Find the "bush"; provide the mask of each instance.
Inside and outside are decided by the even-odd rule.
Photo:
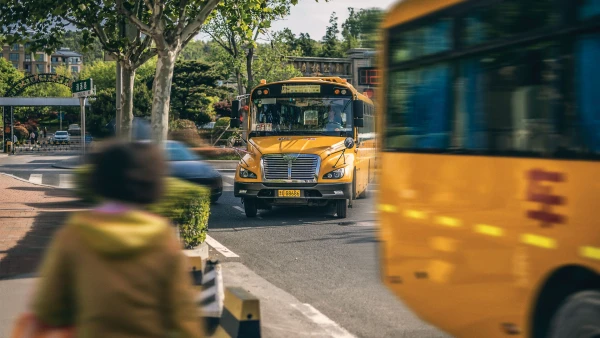
[[[190,149],[202,157],[208,160],[239,160],[240,158],[233,149],[229,148],[207,147],[203,148],[194,148]]]
[[[171,122],[169,128],[172,130],[193,129],[197,129],[197,128],[194,122],[190,120],[182,119],[178,119]]]
[[[17,137],[20,140],[24,140],[29,138],[30,133],[25,126],[21,125],[16,125],[18,126],[14,126],[14,133]]]
[[[170,125],[169,139],[179,141],[185,143],[190,146],[195,147],[199,147],[206,146],[206,142],[199,136],[198,130],[194,122],[190,120],[178,119],[171,122]]]
[[[220,129],[222,130],[227,128],[228,126],[229,128],[231,118],[229,117],[222,117],[217,120],[215,124],[215,129],[219,128]]]
[[[184,143],[192,147],[202,147],[207,145],[206,141],[202,139],[196,129],[182,129],[178,130],[172,131],[169,134],[169,139],[179,141]]]
[[[183,244],[186,249],[192,248],[204,242],[208,231],[208,221],[210,213],[210,190],[204,187],[200,186],[176,178],[168,177],[166,183],[166,190],[162,199],[149,207],[150,211],[169,219],[178,227]],[[91,166],[84,166],[75,170],[75,176],[76,192],[77,196],[87,202],[97,203],[102,200],[90,191],[88,181],[91,169]]]

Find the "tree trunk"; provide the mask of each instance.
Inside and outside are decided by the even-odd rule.
[[[244,88],[245,90],[242,80],[242,75],[240,69],[236,69],[235,71],[236,79],[238,90],[238,95],[243,95],[244,93]]]
[[[169,121],[170,99],[172,81],[177,54],[176,51],[169,50],[159,52],[154,81],[153,86],[153,100],[151,117],[152,133],[153,140],[159,144],[167,140]]]
[[[121,133],[120,137],[124,138],[126,140],[131,140],[132,136],[133,107],[134,91],[134,86],[135,76],[136,70],[128,66],[122,66],[122,87],[123,91],[121,97],[122,116],[121,127]]]
[[[246,93],[250,94],[254,85],[253,73],[252,69],[254,52],[254,48],[250,48],[246,56],[247,76],[248,83],[247,84],[247,89]]]

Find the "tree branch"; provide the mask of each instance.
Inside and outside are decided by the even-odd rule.
[[[136,26],[143,32],[147,34],[151,34],[153,32],[152,31],[151,27],[144,23],[132,13],[124,7],[123,0],[116,0],[118,10],[122,15],[126,16],[129,20],[131,22]]]
[[[187,6],[189,2],[189,0],[180,0],[180,10],[176,32],[176,36],[180,36],[183,30],[185,22],[185,18],[187,9]]]
[[[219,39],[212,33],[208,31],[203,31],[206,33],[218,44],[226,50],[229,54],[233,56],[233,50],[230,48],[223,42]]]
[[[146,5],[146,7],[149,9],[147,10],[153,11],[153,5],[150,0],[143,0]]]
[[[185,27],[182,32],[181,35],[183,41],[188,41],[190,36],[194,36],[197,35],[203,24],[208,16],[211,12],[218,4],[222,0],[207,0],[199,13],[194,20]]]
[[[142,53],[137,61],[133,63],[133,68],[136,69],[142,65],[157,54],[157,49],[155,48],[150,48],[152,49],[148,49]]]
[[[115,56],[119,57],[121,56],[121,52],[117,49],[111,48],[109,46],[109,41],[107,36],[103,29],[101,28],[99,23],[92,24],[92,28],[98,37],[105,50],[110,52],[111,53]]]

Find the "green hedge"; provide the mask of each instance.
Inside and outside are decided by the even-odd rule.
[[[148,207],[150,211],[169,219],[178,226],[181,238],[186,249],[192,248],[204,242],[208,231],[208,221],[210,214],[210,190],[204,187],[200,186],[179,179],[168,177],[166,184],[166,190],[162,200]],[[94,195],[89,188],[88,179],[91,170],[91,166],[84,166],[75,170],[75,178],[76,192],[77,196],[88,202],[96,203],[100,202],[100,197]]]

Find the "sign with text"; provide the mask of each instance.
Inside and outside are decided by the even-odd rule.
[[[84,80],[78,81],[74,81],[72,84],[72,96],[75,97],[85,97],[90,96],[94,94],[93,89],[93,80],[90,78]]]
[[[282,87],[281,94],[291,94],[302,93],[306,94],[311,93],[320,93],[321,91],[321,86],[319,85],[283,85]]]

